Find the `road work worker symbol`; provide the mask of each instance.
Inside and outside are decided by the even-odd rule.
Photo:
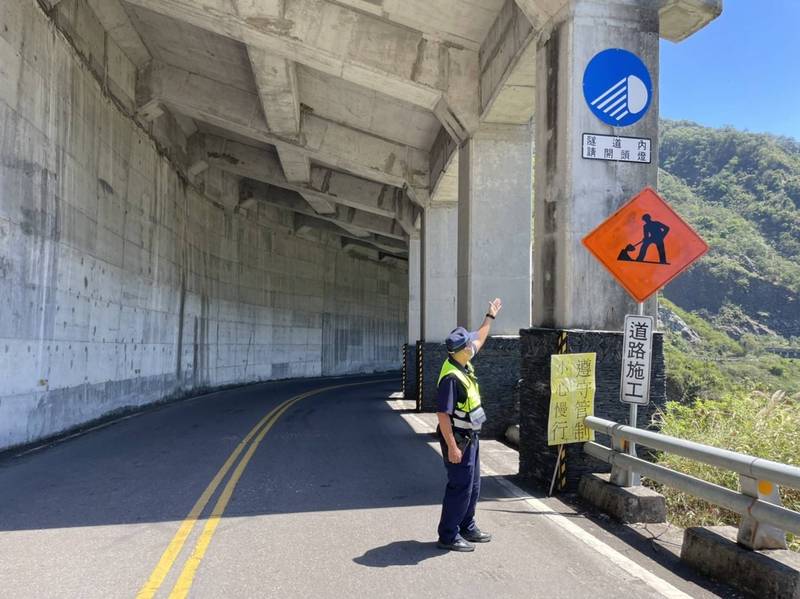
[[[664,200],[652,189],[647,187],[583,239],[583,244],[609,271],[637,302],[642,302],[664,286],[708,250],[708,246],[690,226],[680,218]]]
[[[670,229],[668,226],[658,221],[653,220],[651,215],[646,213],[641,217],[644,222],[642,240],[634,244],[627,244],[620,253],[617,259],[621,261],[632,261],[668,265],[665,247],[664,240]],[[647,261],[648,250],[651,246],[655,246],[658,253],[658,262]],[[631,252],[635,251],[638,245],[641,247],[636,258],[631,258]]]

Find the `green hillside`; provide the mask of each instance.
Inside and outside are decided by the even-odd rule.
[[[665,289],[661,312],[667,333],[668,399],[681,402],[718,397],[735,389],[800,392],[800,361],[777,356],[776,352],[800,356],[800,143],[787,138],[743,132],[729,128],[713,129],[682,121],[663,121],[661,128],[659,191],[710,245],[710,253]]]
[[[800,335],[800,144],[791,140],[768,135],[747,133],[729,129],[712,129],[685,122],[664,121],[661,134],[659,191],[707,240],[711,248],[709,254],[694,268],[666,288],[665,296],[684,309],[698,311],[714,323],[725,326],[725,315],[732,312],[744,314],[743,331],[766,336],[771,331],[777,335],[773,342],[780,345]]]
[[[661,299],[660,316],[664,327],[668,403],[658,425],[664,433],[795,465],[800,458],[800,358],[800,343],[800,144],[790,139],[725,129],[712,129],[685,122],[664,121],[661,130],[659,192],[709,243],[710,253],[667,287]],[[672,522],[681,525],[738,523],[738,516],[671,489],[663,488]],[[735,475],[669,454],[659,459],[665,465],[736,490],[739,481]],[[783,504],[800,510],[800,491],[782,489]],[[789,537],[793,549],[800,550],[800,539]]]

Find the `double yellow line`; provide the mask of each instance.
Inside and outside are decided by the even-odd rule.
[[[209,501],[243,451],[244,455],[237,465],[220,495],[205,525],[170,594],[168,599],[184,599],[188,594],[201,561],[207,550],[221,518],[240,479],[251,458],[267,433],[281,416],[296,403],[308,397],[337,389],[386,382],[391,379],[371,381],[330,386],[310,391],[293,397],[285,401],[272,410],[258,422],[237,446],[206,488],[178,529],[149,578],[137,595],[137,599],[152,599],[159,590],[170,572],[187,539]]]

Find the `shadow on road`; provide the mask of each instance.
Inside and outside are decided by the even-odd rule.
[[[406,540],[404,541],[396,541],[383,546],[370,549],[361,556],[354,558],[354,562],[363,566],[378,568],[383,568],[391,566],[414,566],[425,560],[445,555],[448,551],[437,548],[435,542],[424,543],[416,540]]]

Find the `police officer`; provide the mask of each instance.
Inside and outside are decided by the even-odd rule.
[[[480,530],[474,520],[475,510],[480,491],[480,473],[478,433],[486,419],[481,403],[479,387],[471,361],[486,341],[492,323],[502,306],[500,298],[491,301],[484,321],[476,332],[469,332],[462,327],[455,328],[448,336],[445,342],[449,356],[441,368],[438,382],[437,413],[439,424],[437,429],[448,478],[438,530],[439,539],[437,544],[438,548],[465,552],[474,551],[473,544],[491,541],[491,535]]]

